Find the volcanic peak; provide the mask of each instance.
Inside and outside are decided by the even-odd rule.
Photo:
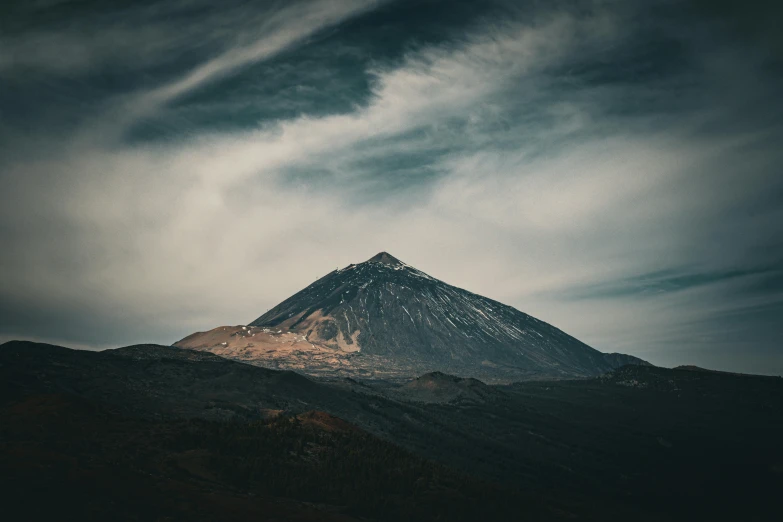
[[[401,267],[405,266],[405,264],[393,256],[386,252],[380,252],[368,260],[367,263],[379,263],[390,266],[395,267]]]
[[[437,370],[464,377],[478,377],[495,382],[506,382],[541,376],[562,377],[596,376],[623,365],[640,363],[639,359],[618,354],[603,354],[554,327],[511,307],[439,281],[383,251],[364,262],[333,271],[287,299],[247,325],[213,330],[192,335],[177,343],[179,347],[211,351],[215,354],[278,368],[292,369],[325,376],[350,376],[402,380]]]

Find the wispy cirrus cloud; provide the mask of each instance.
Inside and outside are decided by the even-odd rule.
[[[315,0],[317,1],[292,3],[285,7],[270,13],[256,24],[254,28],[259,37],[235,46],[197,66],[182,76],[164,85],[145,92],[139,97],[132,100],[128,110],[142,114],[155,109],[206,84],[245,66],[272,57],[322,30],[335,25],[350,17],[378,6],[383,0]]]

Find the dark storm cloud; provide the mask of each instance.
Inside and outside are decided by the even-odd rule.
[[[0,261],[0,336],[47,339],[96,347],[147,340],[171,341],[193,331],[248,320],[329,270],[385,250],[449,282],[512,304],[560,327],[601,350],[630,352],[661,364],[686,363],[768,373],[783,372],[780,323],[783,220],[781,40],[772,22],[781,9],[752,3],[663,1],[475,2],[410,1],[212,2],[170,0],[165,2],[63,2],[3,4],[0,19],[0,238],[6,250]]]

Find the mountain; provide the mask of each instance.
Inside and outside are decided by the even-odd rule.
[[[402,380],[433,371],[480,378],[493,382],[537,378],[569,378],[595,376],[626,364],[647,364],[636,357],[619,354],[603,354],[551,325],[501,303],[442,282],[404,263],[386,252],[381,252],[367,261],[334,271],[284,301],[246,326],[222,327],[189,336],[174,344],[179,347],[210,351],[219,355],[276,368],[293,369],[320,376],[353,376],[376,379]]]

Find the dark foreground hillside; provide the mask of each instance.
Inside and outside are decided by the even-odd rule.
[[[783,508],[783,379],[681,369],[628,366],[597,379],[524,383],[493,387],[475,380],[431,373],[404,386],[346,380],[319,383],[290,372],[272,371],[207,354],[159,346],[140,346],[96,353],[30,343],[8,343],[0,347],[0,489],[7,509],[23,508],[29,519],[224,520],[457,520],[778,521]]]
[[[0,487],[5,498],[4,509],[24,515],[24,520],[358,520],[449,520],[506,519],[516,512],[509,493],[427,461],[322,412],[251,422],[219,422],[194,419],[166,421],[123,417],[71,396],[51,394],[31,396],[5,405],[1,413],[5,423],[0,435]]]

